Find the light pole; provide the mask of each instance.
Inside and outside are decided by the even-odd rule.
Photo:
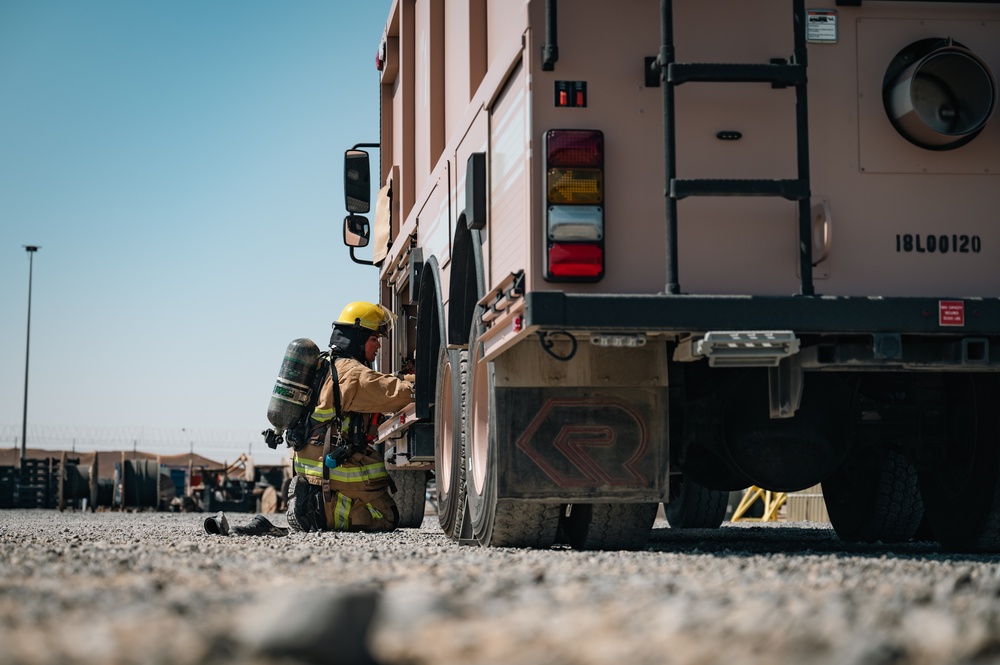
[[[29,255],[29,278],[28,301],[27,327],[26,344],[25,377],[22,426],[21,451],[20,457],[22,464],[26,457],[26,434],[28,399],[28,380],[29,374],[30,340],[31,300],[33,265],[33,255],[40,247],[38,246],[28,245],[24,247]]]

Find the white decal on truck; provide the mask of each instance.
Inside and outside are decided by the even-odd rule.
[[[828,9],[807,9],[806,32],[806,38],[809,43],[837,43],[838,38],[837,31],[837,11]]]

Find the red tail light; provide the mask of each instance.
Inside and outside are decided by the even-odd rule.
[[[603,247],[597,243],[550,243],[548,250],[548,260],[549,274],[554,278],[587,279],[598,279],[603,276],[604,267],[603,256]]]
[[[603,144],[603,136],[600,131],[584,130],[550,130],[546,136],[547,168],[566,167],[584,167],[603,168],[604,155]]]

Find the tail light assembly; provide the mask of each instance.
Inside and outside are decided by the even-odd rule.
[[[550,130],[545,134],[546,212],[546,246],[545,277],[547,281],[592,282],[602,279],[605,270],[604,231],[604,146],[603,133],[596,130]]]

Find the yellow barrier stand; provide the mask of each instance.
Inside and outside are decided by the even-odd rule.
[[[752,485],[745,492],[731,519],[732,522],[743,521],[758,521],[762,522],[777,521],[778,511],[787,500],[787,494],[783,492],[772,492]],[[745,517],[744,515],[759,498],[764,501],[764,512],[762,517]]]

